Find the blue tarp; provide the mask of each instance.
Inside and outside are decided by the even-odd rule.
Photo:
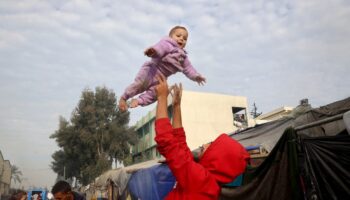
[[[260,145],[256,145],[258,146],[248,146],[244,148],[248,151],[258,149],[260,148]]]
[[[175,179],[170,170],[166,164],[159,164],[149,168],[141,169],[134,173],[131,177],[128,183],[128,189],[133,199],[152,200],[160,200],[164,199],[167,194],[171,191],[175,183]]]

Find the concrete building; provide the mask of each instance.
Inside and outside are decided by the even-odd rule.
[[[3,194],[4,194],[3,190],[3,186],[4,184],[2,180],[2,179],[4,172],[4,159],[2,154],[0,150],[0,200]]]
[[[312,108],[307,98],[303,98],[305,99],[301,99],[298,106],[296,107],[283,106],[281,107],[259,116],[254,119],[255,123],[255,124],[259,124],[271,121],[277,120],[279,119],[287,116],[295,118],[300,115],[303,114],[309,110],[313,109]]]
[[[208,142],[213,141],[216,137],[222,133],[230,133],[240,128],[249,126],[251,121],[248,114],[248,106],[246,97],[238,96],[233,96],[218,94],[187,91],[183,91],[182,98],[182,121],[186,132],[187,142],[191,150],[197,148],[201,145]],[[156,145],[154,140],[155,134],[154,126],[155,118],[155,109],[154,109],[136,123],[136,129],[140,140],[138,144],[132,147],[132,153],[134,162],[139,162],[156,158],[160,156],[155,147]],[[169,107],[168,108],[170,116],[171,114],[171,95],[169,95],[168,100]],[[234,121],[238,121],[240,122],[238,126]]]
[[[262,114],[254,119],[256,124],[259,124],[267,122],[276,120],[286,116],[291,115],[292,111],[293,111],[294,107],[283,106],[279,108],[278,108],[267,113]]]
[[[4,159],[0,150],[0,199],[2,195],[8,195],[9,193],[11,181],[11,165],[9,160],[4,160]]]

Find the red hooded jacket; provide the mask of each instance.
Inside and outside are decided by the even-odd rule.
[[[218,199],[220,192],[220,184],[225,184],[231,182],[239,175],[244,172],[247,163],[249,159],[249,155],[242,145],[230,137],[226,134],[221,134],[207,149],[198,163],[194,161],[192,153],[187,145],[184,129],[182,128],[173,129],[168,118],[157,119],[155,123],[157,148],[160,153],[165,157],[168,165],[176,179],[177,183],[175,184],[174,188],[165,199],[179,199],[183,200],[188,199],[195,200],[193,199],[207,200]]]

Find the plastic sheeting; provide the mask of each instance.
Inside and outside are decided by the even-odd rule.
[[[308,188],[313,191],[308,193],[309,198],[317,196],[320,199],[327,200],[334,199],[350,199],[350,135],[338,135],[340,136],[329,137],[309,138],[301,140],[305,151],[306,164],[305,165],[305,179],[311,181],[307,182]]]
[[[301,126],[307,124],[324,119],[330,117],[340,114],[344,114],[346,112],[350,110],[350,96],[348,98],[328,104],[324,106],[310,110],[304,114],[294,120],[294,127]],[[334,136],[338,134],[345,129],[345,125],[343,119],[338,120],[331,123],[327,123],[307,129],[298,132],[299,135],[304,135],[312,137],[329,136]]]
[[[278,199],[321,199],[325,200],[332,199],[350,199],[350,150],[349,134],[345,129],[344,120],[339,120],[309,128],[298,132],[298,136],[294,135],[294,139],[287,139],[293,135],[294,129],[287,129],[270,154],[258,168],[249,170],[245,173],[243,186],[235,188],[223,188],[220,199],[267,199],[271,200]],[[265,134],[278,137],[278,132],[283,128],[283,122],[289,125],[293,122],[293,126],[298,126],[307,124],[330,117],[344,113],[350,110],[350,97],[346,99],[329,104],[316,109],[312,109],[294,119],[285,119],[255,127],[250,130],[243,131],[242,135],[232,136],[244,145],[260,140],[262,145],[264,139],[270,140]]]
[[[247,170],[244,176],[244,185],[236,188],[223,188],[220,197],[223,200],[235,199],[256,200],[256,199],[263,200],[285,200],[300,199],[301,192],[300,191],[300,187],[298,183],[298,175],[296,141],[296,135],[292,129],[287,129],[284,133],[269,155],[259,167],[255,169]]]
[[[139,170],[132,175],[129,181],[128,185],[128,189],[131,195],[132,199],[139,200],[137,199],[146,200],[160,200],[164,199],[167,194],[171,191],[175,183],[175,179],[170,170],[166,164],[161,164],[148,168]]]
[[[272,150],[275,145],[282,135],[285,129],[293,125],[293,118],[285,118],[278,120],[259,125],[255,126],[255,127],[248,129],[242,131],[237,134],[231,135],[232,139],[233,138],[246,147],[249,146],[255,146],[257,145],[262,147],[268,151],[269,152]]]
[[[127,173],[125,169],[117,169],[115,170],[110,170],[103,174],[95,181],[95,185],[94,186],[98,188],[102,188],[106,190],[108,181],[109,180],[113,181],[116,186],[117,186],[119,194],[122,194],[125,189],[126,189],[127,185],[127,183],[131,175]]]
[[[236,188],[223,188],[220,199],[224,200],[235,199],[257,199],[261,200],[298,199],[316,199],[327,200],[350,199],[350,137],[345,129],[340,135],[335,136],[319,137],[310,138],[300,137],[295,134],[292,128],[287,129],[270,154],[258,168],[247,171],[244,175],[244,185]]]

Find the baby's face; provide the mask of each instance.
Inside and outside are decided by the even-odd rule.
[[[186,30],[179,28],[175,30],[170,37],[175,40],[180,47],[183,48],[186,46],[188,36],[188,32]]]

